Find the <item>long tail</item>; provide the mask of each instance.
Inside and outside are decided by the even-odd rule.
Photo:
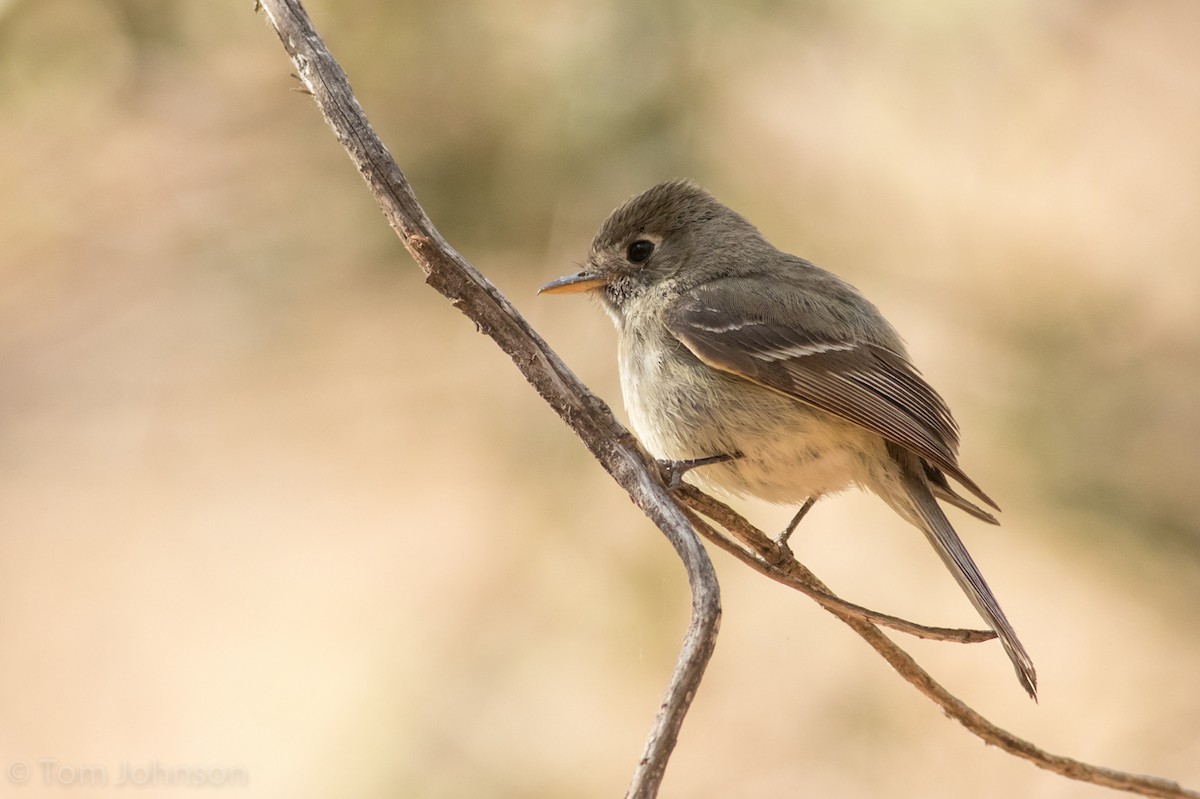
[[[1036,702],[1037,680],[1036,671],[1030,658],[973,560],[937,502],[917,457],[911,453],[894,451],[911,505],[910,512],[915,513],[917,518],[911,520],[921,528],[959,585],[991,629],[995,631],[1014,666],[1019,682]]]

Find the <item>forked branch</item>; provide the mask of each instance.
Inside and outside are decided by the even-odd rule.
[[[813,598],[864,638],[899,674],[971,732],[986,742],[1064,777],[1151,797],[1199,799],[1200,793],[1183,788],[1176,782],[1157,777],[1127,773],[1050,753],[992,723],[942,687],[905,652],[860,613],[824,599],[833,596],[827,587],[808,569],[792,557],[791,553],[726,505],[685,483],[675,493],[702,535],[756,570]],[[729,536],[722,535],[704,520],[701,514],[729,531]]]
[[[542,398],[563,418],[610,474],[669,539],[684,562],[692,592],[692,615],[677,664],[627,795],[643,799],[656,796],[674,743],[713,649],[720,615],[719,591],[712,566],[689,521],[690,516],[705,535],[759,571],[811,595],[865,638],[894,668],[953,717],[985,741],[1065,776],[1154,797],[1185,797],[1200,799],[1200,795],[1166,780],[1122,773],[1050,754],[998,728],[948,693],[870,621],[884,619],[835,598],[809,571],[726,507],[683,485],[678,496],[688,509],[680,509],[657,473],[657,466],[600,400],[587,390],[496,288],[446,242],[422,210],[405,177],[368,122],[342,70],[320,39],[298,0],[258,0],[295,65],[297,75],[368,184],[389,223],[425,273],[428,283],[444,295],[503,349]],[[717,521],[735,536],[726,539],[699,518],[697,512]]]

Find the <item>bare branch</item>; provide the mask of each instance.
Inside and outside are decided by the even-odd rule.
[[[445,296],[503,349],[542,398],[564,419],[604,467],[671,542],[684,563],[692,593],[691,617],[674,671],[627,795],[641,799],[656,796],[677,736],[713,650],[720,619],[719,588],[712,565],[694,530],[665,490],[654,463],[601,400],[591,393],[552,351],[501,293],[442,238],[419,204],[405,176],[370,125],[343,72],[313,28],[298,0],[262,0],[261,4],[293,62],[299,77],[369,186],[388,221],[425,274],[427,282]]]
[[[1050,753],[994,724],[951,694],[918,665],[912,658],[871,623],[870,612],[838,600],[811,571],[794,559],[786,546],[781,546],[726,505],[687,484],[682,484],[675,491],[676,496],[690,511],[689,515],[703,535],[756,570],[811,597],[853,629],[919,691],[941,707],[946,713],[984,741],[1045,769],[1072,779],[1151,797],[1200,799],[1200,793],[1189,790],[1170,780],[1118,771]],[[727,529],[741,546],[722,536],[697,516],[698,511]]]
[[[763,555],[759,549],[749,550],[719,533],[695,511],[701,510],[691,497],[683,497],[688,507],[685,512],[701,535],[761,573],[801,592],[829,610],[838,609],[857,618],[923,639],[955,643],[978,643],[995,639],[997,635],[992,631],[927,626],[866,608],[844,600],[831,593],[815,589],[791,573],[785,562],[775,565]],[[707,495],[702,495],[707,502],[718,502]],[[767,537],[769,544],[779,547],[779,543]],[[739,516],[742,523],[749,525]]]
[[[677,663],[627,796],[645,799],[656,795],[679,731],[713,649],[720,616],[719,590],[711,563],[684,512],[666,490],[655,463],[617,421],[605,403],[586,389],[496,288],[446,242],[423,211],[399,167],[370,126],[341,69],[317,35],[298,0],[262,0],[254,5],[264,9],[294,64],[301,81],[371,189],[387,219],[432,285],[500,346],[543,399],[562,417],[609,473],[668,538],[683,560],[692,592],[692,614]],[[711,539],[763,573],[806,592],[850,626],[914,686],[983,740],[1064,776],[1149,796],[1200,799],[1200,795],[1163,779],[1128,774],[1053,755],[991,724],[940,686],[870,621],[879,615],[837,600],[819,580],[776,544],[723,505],[685,488],[680,499],[729,529],[741,546],[716,534],[705,522],[700,527]]]

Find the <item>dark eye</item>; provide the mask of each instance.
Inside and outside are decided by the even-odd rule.
[[[635,264],[643,263],[650,257],[654,250],[655,246],[653,242],[643,239],[639,239],[628,245],[626,256],[628,261]]]

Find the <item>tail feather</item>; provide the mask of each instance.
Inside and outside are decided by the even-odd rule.
[[[1014,666],[1019,681],[1032,698],[1036,700],[1037,678],[1033,663],[970,555],[935,499],[932,489],[917,457],[907,452],[899,456],[903,479],[911,504],[911,510],[918,517],[910,520],[922,528],[931,543],[964,592],[991,629],[995,631]]]
[[[927,463],[923,463],[924,471],[934,496],[990,524],[999,525],[999,522],[994,515],[971,502],[955,492],[948,482],[944,473]]]

